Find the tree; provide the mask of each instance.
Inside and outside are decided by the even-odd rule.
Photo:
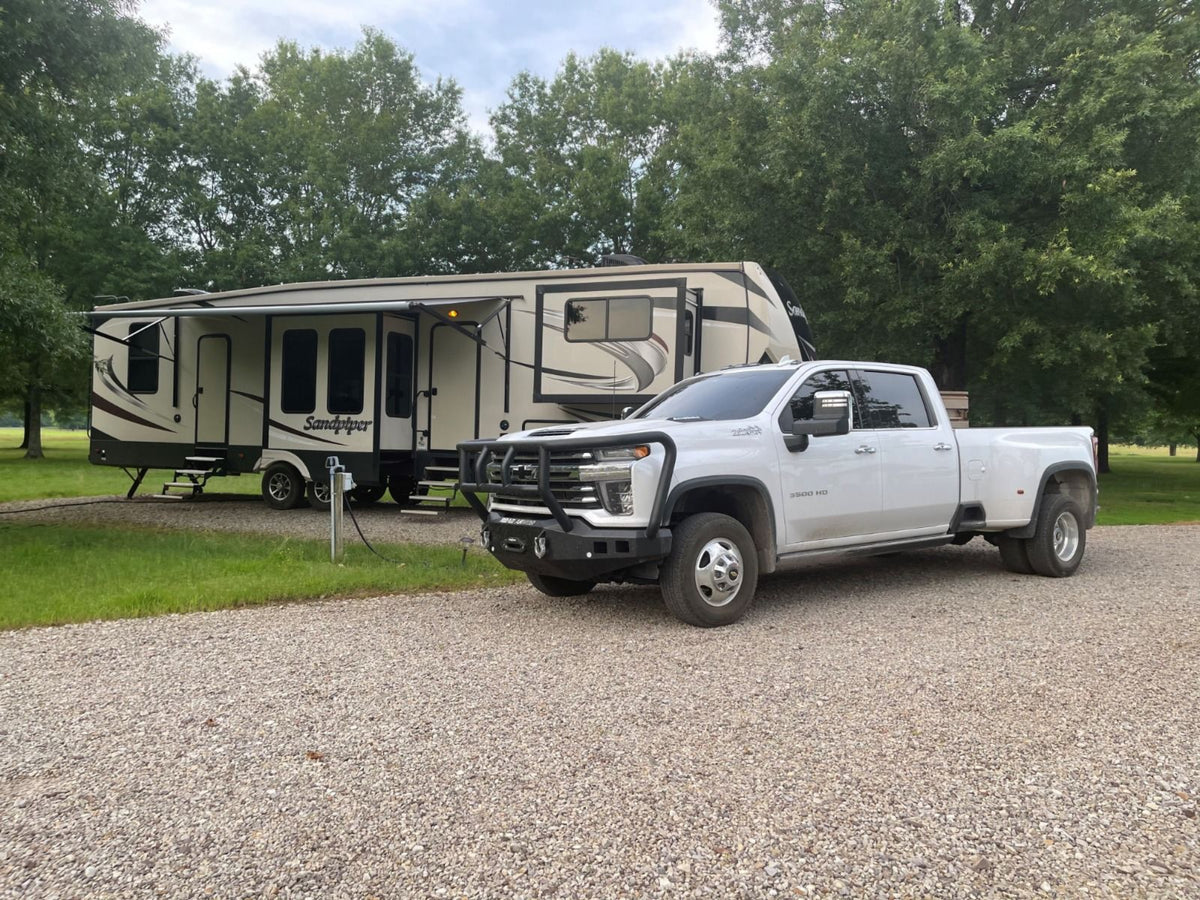
[[[929,365],[943,388],[971,388],[974,421],[1090,419],[1102,433],[1111,412],[1144,392],[1149,350],[1169,338],[1162,325],[1172,306],[1191,301],[1198,245],[1194,202],[1200,129],[1195,15],[1177,3],[1004,4],[911,0],[833,3],[732,0],[722,3],[731,75],[714,139],[697,151],[683,171],[673,218],[687,245],[748,242],[791,279],[813,314],[826,352],[866,358],[887,357]],[[696,235],[697,210],[714,198],[728,229]]]

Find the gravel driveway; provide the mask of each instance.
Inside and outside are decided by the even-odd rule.
[[[1200,527],[1098,528],[1078,576],[1063,580],[1012,576],[982,542],[877,560],[834,563],[765,578],[755,610],[735,627],[705,632],[674,622],[651,589],[599,589],[588,599],[552,600],[527,589],[303,604],[0,633],[0,896],[579,897],[665,896],[742,897],[1199,896],[1200,694]]]

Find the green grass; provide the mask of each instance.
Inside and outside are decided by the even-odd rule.
[[[217,609],[299,599],[464,589],[518,581],[522,576],[477,553],[465,557],[456,548],[385,545],[377,549],[398,564],[384,562],[359,545],[347,545],[344,566],[331,565],[327,542],[226,534],[0,523],[0,570],[5,573],[4,591],[0,594],[0,629]]]
[[[0,502],[36,499],[124,494],[132,482],[120,468],[93,465],[88,460],[88,441],[85,432],[43,428],[43,450],[46,458],[39,460],[24,460],[24,450],[18,449],[22,435],[20,428],[0,428]],[[209,493],[258,493],[261,487],[258,474],[214,479],[209,484]],[[147,494],[160,491],[164,482],[171,480],[173,473],[168,470],[150,470],[139,489],[140,493]]]
[[[1100,489],[1098,525],[1169,524],[1187,522],[1200,522],[1200,463],[1195,462],[1195,448],[1180,447],[1178,456],[1170,457],[1166,448],[1114,447],[1110,448],[1110,473],[1100,476]]]

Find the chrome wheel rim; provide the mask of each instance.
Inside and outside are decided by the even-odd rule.
[[[718,608],[726,606],[735,599],[742,586],[743,560],[737,545],[727,538],[719,537],[707,542],[696,557],[694,577],[697,590],[702,600],[709,606]]]
[[[282,502],[286,500],[291,496],[293,488],[291,479],[285,472],[275,472],[268,478],[268,491],[273,500]]]
[[[1079,546],[1079,524],[1075,517],[1068,512],[1064,512],[1059,515],[1054,524],[1053,531],[1053,540],[1055,556],[1062,562],[1069,562],[1075,555]]]
[[[331,493],[329,483],[313,482],[313,495],[320,503],[329,503],[331,500]]]

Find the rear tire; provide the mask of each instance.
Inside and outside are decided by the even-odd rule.
[[[319,482],[313,481],[308,484],[307,493],[309,504],[314,509],[327,511],[330,510],[332,503],[330,486],[328,482]]]
[[[543,594],[553,597],[562,597],[581,596],[590,592],[596,585],[596,581],[579,581],[536,573],[528,572],[527,577],[531,584]]]
[[[757,583],[758,571],[757,550],[749,533],[741,523],[726,515],[715,513],[699,513],[685,519],[674,529],[671,552],[662,566],[660,584],[665,603],[670,612],[685,623],[700,627],[717,627],[731,624],[741,618],[752,604]]]
[[[1028,540],[1013,538],[1006,535],[997,535],[996,544],[999,550],[1003,565],[1008,571],[1018,574],[1034,574],[1034,570],[1029,558],[1027,550]]]
[[[393,501],[402,506],[413,505],[410,496],[416,493],[417,487],[415,480],[408,476],[393,476],[388,483],[388,491]]]
[[[1044,496],[1038,515],[1034,536],[1028,541],[1027,547],[1029,560],[1034,571],[1046,577],[1066,577],[1072,575],[1078,568],[1083,557],[1086,543],[1086,530],[1083,513],[1078,503],[1065,494],[1049,494]]]
[[[261,489],[264,500],[270,508],[281,510],[294,509],[303,502],[305,495],[305,483],[298,471],[292,465],[282,462],[276,462],[267,467],[262,478]]]
[[[387,489],[385,485],[381,484],[377,485],[357,485],[350,493],[351,502],[358,506],[363,507],[372,505],[378,502],[383,496]]]

